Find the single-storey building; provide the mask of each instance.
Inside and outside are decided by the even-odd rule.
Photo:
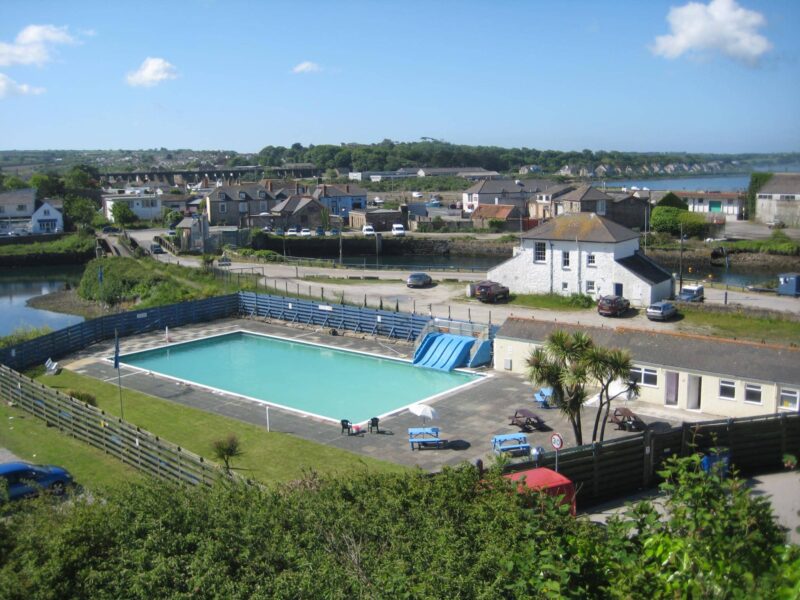
[[[756,202],[756,213],[758,220],[764,223],[780,220],[790,227],[800,227],[800,173],[775,173],[757,193]]]
[[[517,206],[509,204],[483,204],[478,207],[470,214],[475,228],[490,228],[494,222],[502,221],[502,229],[520,231],[520,212]]]
[[[745,212],[746,200],[744,193],[734,192],[705,192],[699,191],[694,192],[682,191],[673,193],[686,202],[690,212],[711,213],[723,214],[737,220],[743,220]]]
[[[403,215],[401,210],[394,210],[390,209],[376,208],[377,209],[357,210],[350,211],[349,216],[349,226],[357,230],[361,230],[366,225],[372,225],[375,231],[390,231],[393,224],[403,224]]]
[[[579,213],[569,215],[562,215],[522,234],[520,247],[516,247],[512,258],[489,270],[488,277],[509,287],[512,293],[570,295],[576,293],[586,294],[595,298],[612,294],[624,296],[635,306],[645,306],[674,295],[673,275],[639,251],[639,234],[608,219],[592,213]]]
[[[628,350],[631,354],[633,367],[630,378],[639,385],[638,400],[660,407],[697,411],[703,414],[732,418],[799,411],[800,404],[800,349],[694,335],[623,328],[601,328],[509,317],[499,330],[494,340],[494,366],[496,370],[524,374],[527,368],[526,359],[535,348],[544,344],[551,333],[559,329],[572,333],[578,331],[585,332],[598,346]]]
[[[317,186],[312,195],[317,200],[327,209],[332,216],[337,216],[346,221],[350,211],[364,209],[367,205],[367,191],[354,184],[340,184],[336,185],[324,184]]]

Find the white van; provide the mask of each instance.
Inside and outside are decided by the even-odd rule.
[[[406,232],[405,231],[404,226],[401,224],[394,224],[392,225],[392,229],[391,231],[393,236],[398,237],[404,237]]]
[[[373,226],[371,225],[364,225],[362,228],[362,234],[366,236],[373,236],[375,235],[375,231]]]

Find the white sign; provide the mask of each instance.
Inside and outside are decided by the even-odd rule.
[[[138,319],[145,318],[147,317],[147,313],[145,312],[141,313],[138,313],[137,316]]]
[[[563,445],[563,438],[558,433],[554,433],[551,437],[551,444],[554,449],[557,450],[561,449]]]
[[[322,311],[333,311],[333,307],[329,305],[318,305],[318,309]]]

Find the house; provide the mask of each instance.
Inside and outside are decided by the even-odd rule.
[[[714,213],[720,213],[729,217],[733,217],[737,220],[743,220],[746,206],[746,198],[743,193],[733,192],[706,192],[698,191],[696,192],[676,191],[675,194],[687,203],[689,212]]]
[[[526,359],[534,348],[542,345],[553,331],[586,332],[598,346],[623,349],[631,353],[633,367],[630,378],[639,386],[638,401],[667,409],[693,410],[705,415],[731,418],[785,413],[797,413],[800,408],[800,362],[800,349],[668,332],[590,327],[509,317],[497,333],[494,342],[494,369],[525,374]]]
[[[584,212],[592,212],[602,216],[606,214],[607,203],[612,199],[605,193],[590,185],[586,184],[580,186],[565,194],[559,197],[559,202],[562,207],[563,214],[568,214]]]
[[[528,207],[528,213],[531,217],[539,219],[548,219],[554,217],[563,212],[563,207],[556,200],[565,194],[572,191],[577,187],[573,184],[550,184],[545,186],[542,190],[536,193],[535,202],[529,200]]]
[[[366,225],[372,225],[375,231],[390,231],[393,224],[404,224],[402,211],[380,208],[374,209],[370,209],[364,210],[354,210],[349,213],[349,223],[350,227],[359,231]]]
[[[790,227],[800,227],[800,173],[775,173],[762,187],[757,193],[756,202],[756,213],[758,220],[764,223],[772,221],[781,221]]]
[[[484,229],[492,227],[493,222],[502,222],[503,229],[510,230],[519,231],[522,225],[520,222],[521,213],[517,206],[508,204],[484,204],[479,206],[470,214],[475,228]]]
[[[131,187],[120,190],[112,190],[108,193],[103,194],[101,199],[104,218],[110,222],[114,222],[113,211],[114,205],[120,203],[127,204],[139,220],[160,220],[162,216],[162,201],[163,191],[156,187],[139,186],[141,187]]]
[[[31,218],[36,209],[36,188],[24,188],[0,193],[0,231],[5,232],[11,232],[20,229],[27,229],[31,222]]]
[[[343,221],[348,219],[348,215],[350,210],[364,209],[367,205],[367,191],[354,184],[342,184],[332,185],[324,184],[317,186],[312,195],[317,200],[329,211],[331,215],[340,217]]]
[[[549,182],[542,180],[486,179],[476,183],[462,193],[462,206],[464,211],[471,212],[478,208],[481,204],[511,204],[517,207],[521,213],[525,213],[527,209],[527,203],[535,194],[546,187]]]
[[[649,194],[638,195],[637,193],[607,193],[609,199],[606,203],[606,212],[605,216],[611,220],[625,227],[639,231],[646,231],[648,228],[649,218],[652,209]]]
[[[489,270],[488,277],[509,287],[511,292],[527,294],[555,294],[568,295],[579,293],[598,298],[603,295],[614,294],[627,297],[634,306],[644,306],[673,296],[674,281],[671,274],[639,251],[639,234],[608,219],[592,213],[577,213],[557,217],[523,234],[520,247],[515,248],[512,258]]]
[[[272,225],[286,229],[292,227],[314,229],[323,225],[324,220],[323,215],[325,208],[323,204],[311,196],[305,195],[292,195],[278,204],[272,209],[270,219]]]
[[[217,226],[221,225],[236,226],[241,228],[252,227],[262,227],[267,224],[266,220],[275,206],[280,202],[286,199],[292,193],[304,193],[306,188],[296,183],[292,186],[278,187],[288,182],[275,183],[269,179],[264,182],[238,185],[223,185],[212,189],[204,198],[204,212],[210,225]]]
[[[61,211],[45,200],[34,212],[30,220],[30,230],[33,234],[63,232],[64,230],[63,217]]]
[[[542,168],[538,165],[525,165],[520,167],[518,172],[522,175],[530,174],[535,173],[542,173]]]
[[[208,229],[209,225],[207,220],[198,215],[182,219],[176,226],[176,233],[179,239],[178,245],[182,251],[191,252],[203,252],[207,251]]]

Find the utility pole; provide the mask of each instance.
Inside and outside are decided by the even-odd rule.
[[[680,227],[680,242],[679,265],[679,293],[682,292],[683,274],[683,265],[682,261],[683,255],[683,246],[684,248],[683,239],[683,227],[681,222]]]

